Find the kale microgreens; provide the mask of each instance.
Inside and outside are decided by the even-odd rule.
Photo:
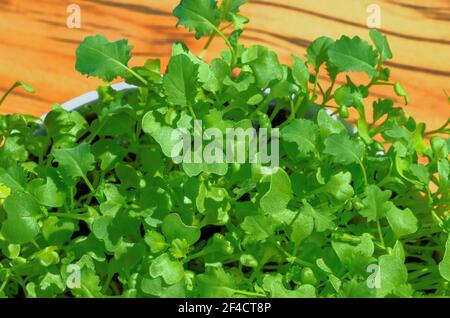
[[[244,46],[239,39],[248,20],[238,13],[245,0],[182,0],[174,11],[178,24],[194,32],[197,39],[205,39],[205,49],[197,55],[181,43],[175,43],[166,73],[161,75],[160,60],[147,60],[143,66],[129,67],[132,48],[126,40],[110,42],[102,35],[87,37],[77,49],[76,69],[83,74],[100,78],[106,83],[98,89],[99,101],[78,111],[69,112],[57,106],[41,121],[30,116],[17,114],[0,116],[0,295],[8,297],[403,297],[450,296],[449,122],[433,132],[406,114],[395,98],[379,98],[371,103],[369,91],[375,86],[384,86],[386,95],[397,96],[407,104],[408,96],[399,83],[389,82],[390,70],[384,63],[393,57],[386,37],[376,30],[369,31],[372,44],[358,37],[318,38],[307,48],[305,60],[293,54],[291,65],[282,65],[274,51],[260,45]],[[174,145],[171,135],[177,127],[193,131],[194,120],[201,120],[204,128],[280,128],[280,167],[271,170],[261,164],[175,163],[170,155]],[[223,40],[228,48],[208,63],[204,60],[209,46],[216,39]],[[137,86],[136,90],[117,92],[109,84],[117,77]],[[332,115],[347,118],[351,107],[355,109],[355,130]],[[367,81],[359,84],[349,76],[354,72],[366,73]],[[20,85],[32,92],[28,85],[18,81],[12,89]],[[327,77],[328,81],[319,80],[319,75]]]

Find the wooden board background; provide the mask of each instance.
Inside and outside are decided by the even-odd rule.
[[[135,47],[132,65],[138,65],[148,58],[160,58],[166,65],[173,41],[185,41],[193,51],[199,52],[205,40],[196,42],[185,30],[175,28],[176,19],[170,14],[179,0],[0,0],[0,93],[5,91],[15,80],[20,79],[29,83],[37,89],[35,96],[18,90],[5,102],[0,111],[4,113],[18,112],[39,115],[49,110],[53,103],[61,103],[93,89],[100,83],[96,80],[84,78],[74,70],[76,48],[85,36],[101,33],[112,39],[128,38]],[[376,0],[382,10],[382,31],[388,35],[395,57],[391,63],[393,80],[401,82],[410,94],[411,104],[406,111],[428,124],[429,128],[436,128],[450,116],[450,108],[443,91],[450,91],[450,0]],[[244,37],[246,44],[255,43],[267,45],[277,51],[283,63],[290,63],[290,54],[303,55],[310,41],[321,35],[337,38],[344,34],[351,36],[358,35],[368,39],[367,18],[367,6],[376,1],[370,0],[252,0],[243,8],[243,13],[251,19]],[[82,29],[69,29],[66,25],[67,14],[66,9],[72,2],[81,6]],[[223,47],[220,43],[213,46],[206,58],[213,56]],[[384,90],[375,94],[390,95]]]

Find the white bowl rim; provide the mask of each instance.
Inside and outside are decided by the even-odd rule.
[[[99,96],[98,91],[94,90],[74,98],[62,104],[61,103],[61,107],[67,111],[73,111],[78,110],[82,108],[87,105],[95,103],[99,100]],[[134,85],[129,84],[125,82],[121,82],[111,85],[111,88],[119,92],[124,91],[130,91],[138,89],[138,87]],[[345,125],[349,132],[353,133],[357,133],[357,128],[349,123],[344,119],[337,115],[332,115],[333,111],[326,109],[327,113],[335,120],[339,121]],[[43,122],[48,113],[46,113],[40,117]],[[270,89],[266,89],[265,92],[267,95],[270,91]]]
[[[99,99],[99,95],[97,91],[91,91],[70,100],[62,104],[61,103],[61,107],[67,111],[73,111],[78,110],[82,108],[87,105],[97,102]],[[111,87],[118,92],[123,91],[134,90],[139,87],[123,82],[119,82],[121,83],[112,84]],[[44,120],[47,114],[46,112],[40,119]]]

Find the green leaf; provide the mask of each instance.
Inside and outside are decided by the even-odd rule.
[[[188,244],[192,245],[197,242],[200,237],[200,230],[198,227],[185,225],[181,219],[180,215],[176,213],[171,213],[164,218],[162,225],[162,231],[164,235],[169,243],[173,240],[177,238],[186,240]]]
[[[382,62],[393,58],[393,55],[391,50],[387,39],[385,35],[384,37],[379,31],[375,29],[371,29],[370,32],[370,36],[378,51],[380,55]]]
[[[330,61],[333,65],[335,65],[340,72],[365,72],[371,77],[375,76],[378,73],[375,67],[377,64],[377,54],[370,45],[370,44],[358,37],[350,38],[346,36],[343,36],[329,47],[328,53]]]
[[[307,284],[301,286],[294,290],[290,290],[283,286],[282,278],[281,274],[278,273],[274,275],[265,275],[263,282],[263,287],[266,291],[270,292],[271,297],[276,298],[316,298],[314,286]]]
[[[396,207],[391,203],[391,208],[386,211],[386,216],[389,223],[393,231],[397,238],[400,238],[417,232],[418,228],[418,221],[416,217],[410,209],[408,208],[402,211]]]
[[[337,104],[341,106],[350,106],[354,105],[354,93],[351,87],[347,85],[344,85],[335,90],[334,94],[334,98]]]
[[[314,40],[308,48],[306,54],[308,61],[316,71],[320,68],[320,66],[328,61],[328,50],[334,42],[331,38],[327,37],[319,37],[318,39]]]
[[[298,211],[299,215],[296,218],[292,224],[292,230],[289,236],[290,240],[296,245],[300,245],[302,241],[309,237],[312,233],[314,228],[314,220],[312,216],[307,214],[302,211]]]
[[[168,69],[163,81],[163,86],[169,102],[174,105],[184,107],[193,106],[197,90],[197,86],[198,66],[191,61],[186,55],[182,54],[181,55],[173,56],[169,62]]]
[[[221,8],[222,14],[226,16],[227,14],[231,13],[235,14],[239,12],[240,7],[246,3],[247,3],[247,0],[223,0],[222,3]]]
[[[198,39],[203,36],[208,35],[215,30],[218,23],[218,17],[220,13],[214,0],[182,0],[172,13],[179,19],[177,25],[183,25],[191,31],[195,31],[195,37]]]
[[[226,163],[207,163],[203,162],[201,163],[183,163],[183,168],[186,174],[191,177],[197,176],[203,172],[222,176],[226,174],[228,170],[228,164]]]
[[[109,82],[129,72],[128,63],[131,58],[131,54],[132,46],[128,45],[128,40],[121,40],[114,42],[109,42],[105,36],[97,35],[85,38],[78,48],[76,54],[77,55],[76,68],[81,74],[89,76],[95,76],[105,81]]]
[[[7,220],[3,222],[1,232],[9,242],[16,244],[21,244],[30,242],[38,235],[40,228],[37,222],[37,218],[42,215],[41,209],[39,204],[34,197],[29,194],[22,192],[18,192],[12,194],[5,199],[3,206],[8,216]]]
[[[348,172],[341,172],[337,174],[332,176],[329,180],[326,185],[315,191],[316,192],[326,192],[331,194],[337,199],[341,201],[345,201],[353,197],[354,193],[354,189],[351,185],[352,179],[352,175]]]
[[[408,94],[401,84],[397,82],[397,83],[394,84],[394,90],[397,96],[405,98],[404,99],[405,105],[408,105],[409,103],[409,96]]]
[[[161,84],[162,80],[161,71],[161,63],[159,59],[148,59],[142,67],[133,67],[132,70],[137,74],[147,81],[151,83],[157,84]],[[135,78],[133,74],[124,74],[124,77],[127,83],[135,85],[139,85],[141,84],[139,80]]]
[[[249,48],[243,53],[241,58],[243,63],[249,65],[252,70],[254,75],[256,79],[256,83],[258,87],[263,89],[267,88],[272,81],[277,80],[281,80],[283,74],[283,70],[281,65],[275,52],[271,51],[263,46],[258,45],[254,45]]]
[[[162,277],[168,285],[172,285],[177,283],[181,281],[184,277],[184,270],[182,264],[178,261],[172,259],[166,252],[156,258],[151,264],[149,270],[150,275],[154,278]]]
[[[376,290],[379,297],[384,297],[390,294],[395,294],[396,289],[406,283],[408,278],[408,273],[406,268],[404,264],[401,259],[395,256],[387,255],[382,255],[379,259],[379,272],[381,283],[380,288]]]
[[[332,244],[333,250],[335,251],[343,265],[355,273],[362,272],[366,270],[367,265],[371,262],[373,254],[375,250],[374,245],[370,237],[365,235],[358,238],[359,242],[356,244],[351,244],[346,242],[334,241],[333,239]]]
[[[361,163],[364,157],[365,152],[365,148],[363,144],[357,140],[353,140],[346,134],[340,133],[342,134],[335,134],[328,137],[325,141],[325,148],[324,153],[328,154],[333,156],[336,163],[347,165],[354,163]]]
[[[257,215],[259,216],[247,216],[244,221],[241,225],[241,227],[245,232],[247,236],[247,241],[264,241],[271,236],[274,230],[274,223],[270,218],[263,216]]]
[[[366,217],[368,221],[376,221],[382,219],[392,207],[392,204],[389,200],[392,194],[392,192],[388,190],[382,191],[378,186],[374,185],[368,185],[365,190],[365,194],[366,196],[363,200],[364,208],[358,212],[363,216]]]
[[[157,113],[154,111],[150,111],[146,114],[145,114],[142,120],[142,128],[144,132],[152,136],[161,147],[163,154],[168,157],[172,158],[180,153],[174,152],[176,148],[174,147],[181,142],[182,142],[183,138],[182,134],[174,134],[175,129],[160,122],[160,120],[156,117]]]
[[[203,86],[207,90],[216,93],[220,91],[223,87],[225,79],[230,75],[231,71],[229,66],[224,60],[220,59],[215,59],[211,62],[211,66],[208,75],[207,79]]]
[[[445,139],[438,136],[433,136],[430,140],[431,147],[434,159],[436,160],[449,158],[448,157],[449,150],[447,146],[447,142]]]
[[[316,209],[310,204],[305,200],[303,200],[303,207],[301,211],[306,215],[311,217],[314,221],[315,228],[317,232],[323,232],[327,230],[333,230],[335,227],[335,221],[334,223],[335,216],[332,214],[335,212],[328,207],[326,207],[323,209]]]
[[[53,150],[54,161],[58,163],[59,167],[66,176],[73,178],[81,177],[86,180],[87,178],[86,176],[88,172],[94,169],[95,159],[90,150],[90,144],[82,143],[77,146],[73,148],[69,148],[57,149]]]
[[[294,119],[290,124],[281,130],[281,136],[284,141],[297,144],[298,149],[298,153],[302,156],[307,156],[311,153],[316,153],[317,151],[316,146],[318,142],[319,136],[319,130],[316,124],[309,120],[303,119]]]
[[[7,198],[11,193],[11,189],[2,183],[0,183],[0,200],[3,199]]]
[[[317,120],[320,131],[321,136],[324,138],[328,137],[330,135],[335,134],[339,134],[345,131],[346,129],[343,123],[336,119],[331,117],[325,110],[321,109],[318,113]]]
[[[442,277],[448,281],[450,281],[450,236],[449,236],[446,243],[445,249],[445,253],[442,260],[439,264],[439,271]]]
[[[42,228],[42,234],[43,238],[47,241],[49,245],[62,245],[70,240],[74,232],[76,231],[78,222],[75,220],[61,220],[54,216],[50,216],[45,220],[43,221]]]
[[[198,297],[219,298],[229,298],[236,294],[236,284],[232,276],[226,272],[225,272],[223,268],[218,266],[207,266],[205,273],[197,275],[197,290]]]
[[[285,171],[281,169],[277,169],[276,172],[270,175],[270,188],[268,192],[261,197],[260,203],[262,210],[269,214],[280,212],[286,208],[288,203],[293,197],[291,186],[290,178]]]
[[[1,231],[4,237],[10,242],[16,244],[22,244],[30,242],[39,234],[40,228],[37,222],[31,217],[24,216],[22,217],[13,218],[5,220],[2,225]]]
[[[83,255],[79,261],[69,265],[65,265],[61,268],[61,272],[63,277],[63,282],[73,282],[74,286],[70,291],[73,296],[83,298],[93,298],[102,296],[100,284],[100,278],[96,272],[93,258],[88,255]],[[74,270],[69,268],[70,265],[76,265],[79,267]],[[73,278],[75,277],[79,277],[79,280]]]
[[[294,55],[291,56],[294,62],[292,66],[292,74],[297,85],[299,85],[304,92],[307,92],[310,75],[308,68],[303,60],[300,59]]]
[[[25,191],[25,187],[27,182],[27,174],[23,168],[16,166],[8,168],[6,171],[0,173],[0,182],[5,186],[10,189],[11,192],[21,191]]]
[[[41,204],[50,207],[62,207],[64,204],[66,196],[64,192],[60,189],[53,179],[48,176],[45,185],[44,180],[40,179],[36,179],[29,183],[29,188],[32,184],[30,191],[39,202]]]
[[[212,263],[225,260],[229,258],[233,253],[234,249],[230,241],[224,236],[216,232],[213,237],[208,240],[208,244],[202,251],[204,254],[204,258],[206,263]]]
[[[118,178],[120,181],[123,187],[128,188],[139,188],[141,179],[140,175],[138,171],[136,171],[134,167],[130,165],[122,163],[118,163],[115,168]]]
[[[151,252],[155,254],[160,252],[166,249],[168,246],[163,235],[156,231],[150,231],[146,233],[145,237],[145,241],[150,248]]]

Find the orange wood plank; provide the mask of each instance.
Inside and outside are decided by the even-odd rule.
[[[184,41],[196,52],[200,51],[204,41],[197,41],[183,29],[175,29],[176,19],[170,15],[179,0],[77,0],[82,10],[82,29],[70,29],[66,27],[66,7],[74,1],[60,0],[10,0],[0,2],[0,92],[6,90],[17,78],[26,81],[38,89],[34,96],[16,90],[0,111],[6,113],[17,112],[39,115],[49,110],[53,103],[60,103],[93,89],[99,84],[98,80],[85,78],[75,71],[75,49],[85,36],[101,33],[112,39],[128,38],[135,47],[132,65],[138,65],[148,58],[161,58],[165,66],[170,54],[173,41]],[[395,57],[391,64],[393,80],[400,81],[410,94],[411,104],[406,111],[433,128],[437,127],[450,116],[450,108],[443,91],[450,91],[450,5],[448,0],[431,0],[418,2],[407,0],[380,0],[382,19],[382,31],[388,34]],[[260,43],[269,46],[279,53],[283,63],[290,63],[290,54],[303,55],[309,42],[321,35],[337,38],[342,34],[362,36],[368,40],[368,29],[365,23],[368,15],[366,10],[371,0],[350,1],[346,0],[253,0],[242,10],[251,20],[244,37],[245,44]],[[207,58],[213,57],[224,46],[217,42],[208,53]],[[379,89],[374,93],[395,96]],[[360,80],[365,81],[364,76],[357,76]]]

